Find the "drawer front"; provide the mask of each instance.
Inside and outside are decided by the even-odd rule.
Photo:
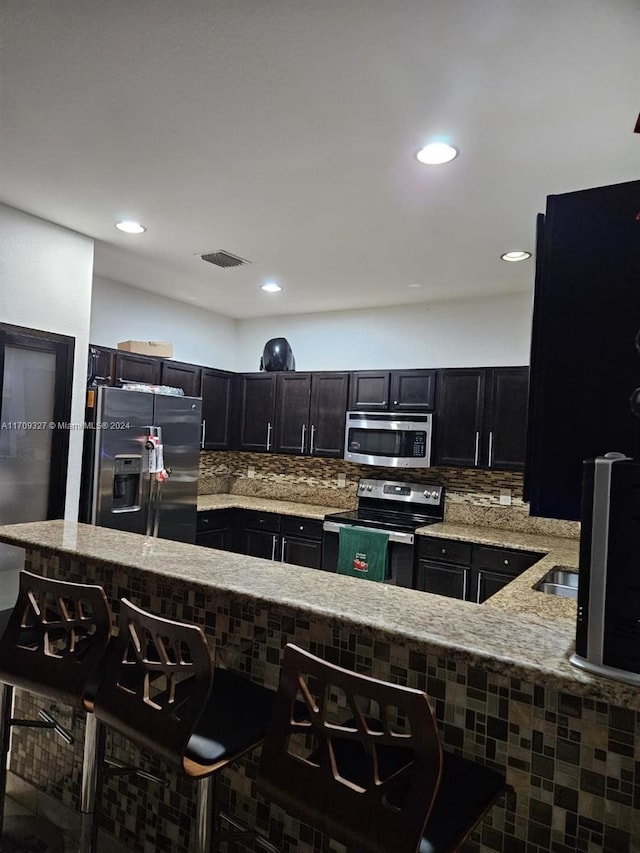
[[[285,516],[281,517],[281,530],[283,534],[297,537],[321,540],[323,533],[323,522],[318,520],[297,516]]]
[[[487,569],[515,576],[523,572],[540,559],[542,555],[526,551],[505,549],[479,545],[473,545],[473,567],[477,569]]]
[[[420,557],[425,557],[443,562],[449,562],[464,565],[470,565],[472,548],[471,543],[455,540],[418,536],[416,539],[418,543],[418,552]]]
[[[223,509],[225,510],[210,510],[197,512],[196,529],[197,532],[204,532],[222,527],[226,527],[230,525],[232,518],[232,510]]]
[[[245,510],[242,516],[241,522],[245,529],[259,530],[263,530],[276,533],[280,531],[281,516],[275,513],[263,512],[251,510]]]

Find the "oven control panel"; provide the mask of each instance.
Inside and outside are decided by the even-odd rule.
[[[396,481],[380,480],[369,478],[364,478],[359,481],[357,492],[358,497],[376,498],[386,500],[395,500],[409,503],[426,504],[439,507],[443,497],[443,487],[430,484],[409,483]]]

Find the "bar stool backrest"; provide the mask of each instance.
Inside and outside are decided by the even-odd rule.
[[[91,675],[96,669],[108,645],[112,624],[111,611],[104,592],[101,586],[60,581],[21,571],[19,578],[19,594],[5,630],[0,640],[0,681],[61,702],[87,710],[86,687]]]
[[[94,713],[96,717],[146,750],[160,755],[171,764],[184,771],[184,750],[211,690],[213,667],[212,660],[203,631],[197,626],[178,622],[150,614],[122,598],[118,636],[109,651],[96,697]]]
[[[346,845],[349,850],[373,853],[417,853],[440,778],[442,763],[442,749],[435,719],[426,695],[419,690],[393,685],[334,666],[292,645],[287,645],[270,727],[263,745],[257,782],[269,798],[304,821]],[[336,696],[343,705],[343,714],[336,712]],[[338,716],[352,719],[339,722]]]

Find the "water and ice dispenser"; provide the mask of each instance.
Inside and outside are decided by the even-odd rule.
[[[141,478],[143,474],[142,455],[130,454],[120,454],[115,457],[114,463],[112,512],[133,512],[141,509],[140,497],[141,485]]]
[[[571,658],[571,664],[593,673],[640,686],[640,462],[619,453],[608,453],[604,456],[584,462],[579,574],[578,607],[575,654]]]

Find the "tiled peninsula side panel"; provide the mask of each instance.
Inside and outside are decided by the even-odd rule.
[[[501,488],[510,490],[514,507],[524,507],[522,500],[523,476],[518,472],[433,467],[425,469],[392,469],[381,467],[359,465],[338,459],[327,459],[270,453],[254,453],[223,451],[205,451],[200,454],[199,493],[227,492],[287,499],[297,498],[304,501],[306,495],[309,503],[348,507],[354,505],[357,483],[361,477],[388,478],[403,481],[426,482],[445,486],[450,499],[459,502],[484,505],[499,505]],[[338,475],[345,475],[346,487],[338,487]],[[254,478],[247,477],[249,466],[255,470]]]
[[[282,607],[260,607],[192,585],[185,586],[98,564],[27,552],[27,569],[72,581],[89,580],[102,584],[112,602],[124,595],[153,612],[202,625],[211,639],[217,662],[243,672],[256,682],[276,687],[283,646],[290,640],[330,661],[379,678],[425,690],[432,699],[446,747],[505,770],[513,791],[491,813],[464,849],[469,853],[568,853],[572,851],[638,853],[640,849],[640,712],[594,702],[448,659],[384,639],[371,632],[350,630],[349,626],[308,618]],[[188,853],[196,822],[192,783],[170,772],[168,788],[141,780],[114,779],[107,784],[103,806],[102,826],[131,851]],[[219,805],[243,822],[257,827],[285,853],[344,853],[344,848],[262,800],[256,789],[257,751],[219,776]],[[65,719],[78,739],[72,749],[36,731],[17,731],[11,769],[32,784],[59,798],[66,805],[78,810],[83,720],[68,710]],[[109,747],[119,759],[129,759],[151,773],[167,774],[161,762],[134,750],[121,737],[111,737]],[[36,703],[20,693],[18,714],[33,713]]]

